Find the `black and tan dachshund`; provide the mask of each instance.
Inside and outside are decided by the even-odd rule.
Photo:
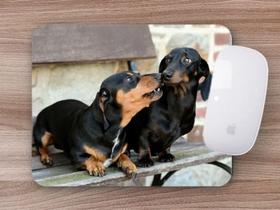
[[[153,165],[153,161],[150,156],[158,155],[159,161],[162,162],[174,161],[174,157],[170,152],[170,148],[173,142],[181,136],[191,131],[193,127],[196,113],[196,103],[197,91],[201,88],[201,94],[204,100],[208,97],[210,86],[212,76],[211,76],[207,62],[201,58],[199,54],[195,49],[189,48],[176,48],[163,58],[159,67],[159,72],[162,74],[165,85],[163,88],[163,96],[149,107],[144,109],[133,118],[126,128],[127,133],[126,138],[128,142],[128,152],[132,149],[139,154],[137,166],[146,167]],[[205,79],[200,85],[199,81],[204,78]]]
[[[129,72],[122,72],[113,75],[104,80],[98,93],[93,103],[89,106],[77,100],[68,100],[60,101],[46,108],[39,113],[33,129],[33,135],[36,146],[40,154],[40,159],[42,163],[48,166],[52,165],[53,161],[48,151],[48,145],[53,144],[57,149],[62,149],[65,153],[79,169],[86,169],[90,175],[103,176],[106,167],[115,162],[129,177],[136,173],[136,167],[129,158],[129,157],[123,154],[127,146],[125,139],[124,127],[128,124],[133,116],[142,109],[149,106],[151,102],[159,99],[162,95],[161,86],[161,74],[151,74],[140,76],[140,74]]]

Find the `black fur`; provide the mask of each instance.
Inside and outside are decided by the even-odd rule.
[[[122,111],[124,107],[117,102],[117,92],[121,90],[126,93],[128,93],[132,90],[137,89],[139,81],[146,76],[159,86],[161,82],[159,74],[153,74],[140,76],[140,74],[128,72],[123,72],[115,74],[104,80],[98,93],[92,104],[89,106],[77,100],[68,100],[60,101],[46,108],[39,113],[33,129],[33,135],[35,144],[39,151],[42,149],[46,150],[46,144],[44,147],[42,138],[46,132],[51,133],[53,140],[52,144],[57,148],[63,150],[65,154],[69,157],[79,169],[91,155],[85,151],[85,146],[93,148],[107,158],[111,157],[113,160],[121,151],[125,144],[125,135],[122,127],[120,123],[123,117]],[[118,145],[113,144],[115,138],[118,138]],[[42,162],[47,165],[52,165],[52,162]],[[140,90],[138,95],[147,93]],[[113,152],[112,150],[114,145],[115,145]]]
[[[154,164],[151,155],[158,155],[160,161],[165,162],[174,160],[174,156],[170,152],[170,148],[174,141],[183,135],[191,131],[193,127],[196,113],[195,114],[197,92],[200,88],[204,100],[208,98],[212,75],[211,76],[207,62],[203,59],[202,59],[197,51],[191,48],[175,48],[168,55],[164,57],[160,63],[159,70],[164,79],[163,96],[149,107],[142,110],[134,117],[125,129],[126,131],[126,138],[129,143],[128,146],[129,146],[128,150],[132,149],[138,153],[139,153],[138,164],[139,166],[146,167]],[[200,77],[206,77],[203,83],[199,84]]]

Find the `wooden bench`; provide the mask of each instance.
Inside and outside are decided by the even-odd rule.
[[[89,62],[107,60],[122,60],[127,61],[128,69],[133,70],[137,69],[133,61],[137,59],[152,58],[156,56],[154,47],[149,30],[147,25],[114,25],[108,26],[92,24],[55,24],[36,29],[33,33],[32,46],[32,60],[33,64],[56,63]],[[111,167],[106,170],[106,176],[102,177],[94,177],[90,176],[84,171],[76,171],[61,151],[52,149],[54,160],[54,167],[47,168],[40,163],[38,156],[35,151],[32,160],[32,174],[35,181],[44,186],[69,186],[92,185],[115,185],[120,182],[128,180],[122,172],[115,167]],[[214,161],[227,157],[210,151],[201,143],[189,143],[181,137],[172,148],[173,153],[176,157],[176,161],[171,163],[158,163],[157,161],[153,167],[145,168],[139,168],[137,177],[154,176],[153,185],[161,185],[176,171],[186,167],[206,163],[215,162],[213,164],[221,165]],[[162,178],[160,174],[167,171],[167,175]],[[221,166],[230,173],[230,169],[223,165]],[[132,153],[132,159],[136,161],[136,155]]]
[[[36,155],[32,157],[32,174],[35,181],[42,186],[70,186],[93,185],[115,185],[120,182],[130,180],[115,166],[109,167],[106,171],[106,175],[102,177],[89,176],[86,171],[76,171],[74,167],[70,164],[70,160],[66,158],[62,152],[57,150],[53,150],[54,166],[48,168],[41,164],[39,157]],[[210,163],[227,157],[226,155],[222,155],[208,150],[203,143],[188,143],[187,140],[182,137],[171,147],[172,154],[174,154],[176,158],[175,162],[160,163],[155,160],[155,165],[147,168],[138,168],[137,178],[151,176],[155,176],[154,181],[154,185],[162,185],[163,182],[158,175],[165,172],[171,172],[172,175],[176,171],[186,167],[197,165],[205,163]],[[137,155],[132,153],[131,159],[136,162]]]
[[[92,61],[124,60],[129,61],[137,59],[152,58],[156,57],[155,49],[153,44],[148,26],[139,24],[122,25],[82,24],[51,24],[34,30],[32,36],[32,64],[59,63],[94,62]]]

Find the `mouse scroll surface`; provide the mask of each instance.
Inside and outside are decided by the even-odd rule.
[[[238,46],[229,46],[220,52],[215,64],[214,69],[212,84],[208,101],[205,122],[204,134],[205,144],[212,150],[221,153],[231,155],[241,155],[249,151],[255,143],[260,126],[265,102],[268,78],[268,66],[265,57],[257,51],[249,48]]]

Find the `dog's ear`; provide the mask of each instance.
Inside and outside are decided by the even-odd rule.
[[[105,88],[101,88],[99,92],[98,93],[98,100],[99,106],[102,112],[104,124],[105,131],[109,126],[109,125],[108,121],[106,117],[105,111],[107,107],[108,102],[111,100],[111,94],[109,90]]]
[[[101,88],[98,94],[99,101],[99,105],[103,113],[105,109],[105,106],[108,102],[109,101],[111,96],[110,91],[106,88]]]
[[[161,61],[159,67],[159,73],[161,73],[165,70],[167,66],[166,61],[166,57],[164,57]]]
[[[208,99],[210,91],[211,84],[212,78],[212,74],[210,72],[209,66],[205,60],[201,58],[201,59],[197,72],[198,78],[205,77],[203,82],[199,84],[199,85],[198,89],[202,92],[201,93],[202,98],[204,101]]]
[[[197,70],[197,74],[201,77],[202,76],[204,76],[206,79],[210,73],[209,67],[207,62],[203,59],[201,58],[199,66]]]

